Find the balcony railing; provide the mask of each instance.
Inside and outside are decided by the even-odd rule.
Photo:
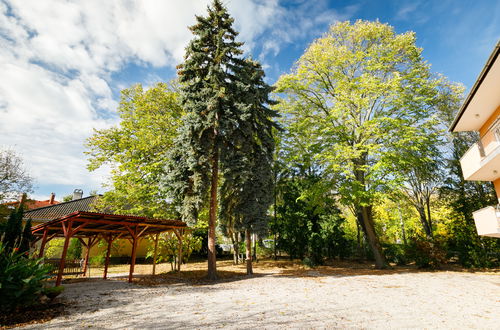
[[[500,238],[500,210],[499,206],[496,207],[490,206],[474,212],[473,215],[477,231],[479,235],[484,236],[496,237]]]
[[[495,124],[495,128],[488,131],[477,143],[473,144],[460,160],[464,177],[466,180],[483,181],[493,181],[500,177],[500,126]]]

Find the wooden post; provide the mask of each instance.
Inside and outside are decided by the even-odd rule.
[[[44,250],[47,240],[48,230],[47,226],[44,230],[42,240],[38,257],[41,258],[43,257]]]
[[[84,265],[83,272],[85,278],[86,276],[88,265],[90,250],[92,246],[92,239],[90,236],[86,245],[86,249],[87,249],[84,262]]]
[[[183,244],[182,237],[182,233],[183,232],[179,231],[180,232],[178,238],[178,259],[177,270],[179,273],[181,269],[182,257],[182,242]]]
[[[155,239],[154,251],[153,260],[153,265],[152,274],[155,275],[156,265],[157,253],[158,241],[160,233],[157,233]]]
[[[129,276],[128,282],[132,282],[134,268],[135,266],[136,257],[137,243],[138,239],[137,234],[137,226],[136,226],[133,233],[133,242],[131,260],[131,262]]]
[[[64,270],[66,256],[70,238],[71,238],[72,232],[71,233],[72,225],[72,220],[69,220],[68,226],[66,230],[65,231],[65,240],[63,248],[63,250],[60,262],[59,269],[57,277],[55,286],[59,286],[60,285],[62,281],[62,277]],[[64,221],[62,224],[64,230]]]
[[[107,275],[109,263],[111,246],[113,241],[111,235],[107,235],[109,236],[105,239],[108,243],[106,255],[104,272],[103,279],[107,279]]]

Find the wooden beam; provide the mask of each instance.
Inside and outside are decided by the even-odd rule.
[[[43,232],[43,235],[41,244],[39,252],[38,258],[42,258],[44,253],[45,245],[47,242],[48,228],[45,228]]]
[[[87,225],[89,223],[83,223],[77,227],[73,230],[72,231],[72,235],[73,235],[77,232],[79,231]]]
[[[88,232],[105,233],[111,233],[109,232],[118,233],[128,233],[128,231],[124,230],[119,230],[101,229],[89,228],[86,228],[80,232]],[[52,229],[58,229],[56,228],[49,228]]]
[[[67,231],[68,233],[65,223],[65,221],[62,221],[61,224],[63,230],[64,236],[65,238],[67,235]]]
[[[151,226],[147,225],[140,231],[140,233],[136,236],[139,237]]]

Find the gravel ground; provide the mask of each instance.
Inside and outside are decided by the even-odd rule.
[[[166,328],[185,329],[208,328],[318,328],[447,328],[462,329],[467,328],[500,329],[500,274],[492,274],[445,271],[441,272],[403,272],[391,274],[361,275],[346,275],[326,274],[313,270],[305,271],[299,274],[286,273],[277,269],[260,273],[251,278],[239,276],[213,284],[172,283],[149,286],[131,284],[118,280],[93,280],[68,284],[61,298],[68,306],[68,314],[46,323],[29,326],[25,328],[53,329],[93,327],[109,329],[149,329]]]

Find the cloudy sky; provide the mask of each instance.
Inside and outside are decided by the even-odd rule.
[[[87,0],[75,1],[53,0],[0,0],[0,147],[16,148],[22,155],[28,169],[36,180],[35,198],[46,199],[52,191],[60,198],[78,188],[84,189],[85,195],[91,190],[103,191],[101,185],[106,177],[106,170],[89,173],[86,169],[83,142],[92,134],[92,130],[108,127],[117,123],[116,109],[120,90],[136,83],[148,85],[158,81],[168,81],[175,77],[175,66],[182,60],[184,48],[191,37],[187,27],[194,23],[194,14],[204,14],[208,0],[147,0],[139,1]],[[470,88],[500,36],[500,1],[494,0],[391,0],[384,1],[364,0],[359,1],[341,0],[224,0],[235,19],[236,28],[240,33],[240,41],[245,41],[245,50],[264,64],[269,82],[273,83],[281,74],[286,73],[311,42],[325,32],[330,24],[340,20],[374,19],[391,24],[400,33],[412,30],[417,33],[418,45],[424,49],[424,56],[434,71],[446,75],[450,80],[463,83]]]

